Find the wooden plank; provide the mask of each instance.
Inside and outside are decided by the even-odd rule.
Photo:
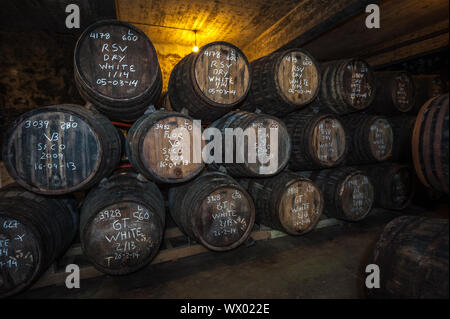
[[[365,59],[373,66],[382,67],[392,63],[399,62],[408,58],[421,55],[427,53],[432,52],[439,49],[445,48],[449,46],[449,32],[430,38],[426,39],[422,41],[413,43],[400,47],[394,49],[390,51],[382,53]]]
[[[244,47],[244,52],[249,60],[254,60],[260,57],[270,54],[280,48],[299,47],[323,33],[327,31],[365,9],[365,6],[370,3],[377,3],[380,1],[342,0],[327,1],[309,0],[302,1],[286,15],[272,26]]]
[[[174,261],[183,258],[211,251],[199,244],[194,244],[181,247],[160,250],[156,256],[152,261],[151,264],[157,264],[165,262]],[[63,285],[68,274],[69,273],[65,273],[65,269],[56,270],[56,264],[53,264],[47,271],[30,289],[34,289],[47,286],[56,285]],[[288,234],[275,230],[263,225],[260,225],[259,230],[252,232],[250,236],[254,241],[273,239],[288,236]],[[80,279],[86,279],[106,275],[90,265],[88,266],[80,267]],[[63,258],[73,258],[82,255],[81,245],[78,243],[73,245],[66,253]],[[341,224],[345,222],[331,218],[326,218],[319,221],[319,222],[315,229]],[[171,228],[166,230],[165,236],[167,236],[166,239],[184,236],[182,232],[177,228]]]

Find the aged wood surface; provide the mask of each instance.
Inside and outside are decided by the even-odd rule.
[[[18,118],[9,132],[4,144],[3,153],[4,162],[10,175],[22,186],[34,192],[46,194],[64,194],[90,187],[112,171],[119,162],[121,150],[120,138],[114,126],[102,115],[76,105],[58,105],[38,108],[27,113]]]
[[[177,112],[157,111],[150,114],[146,114],[134,123],[128,134],[129,147],[128,150],[128,156],[134,168],[145,176],[158,182],[171,183],[177,183],[186,181],[194,177],[203,169],[204,165],[201,158],[201,151],[205,143],[201,138],[201,127],[194,127],[193,118]],[[195,144],[201,140],[200,146]]]
[[[156,52],[151,42],[142,31],[129,24],[113,20],[98,22],[86,29],[80,37],[75,48],[75,78],[80,92],[85,99],[90,102],[100,111],[115,120],[125,120],[132,121],[142,115],[148,106],[155,103],[159,98],[162,87],[161,73]]]

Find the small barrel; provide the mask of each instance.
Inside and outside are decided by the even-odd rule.
[[[287,127],[292,143],[292,150],[289,165],[290,170],[303,170],[334,167],[342,164],[345,160],[349,145],[344,127],[337,115],[331,114],[317,114],[302,112],[290,114],[286,122]]]
[[[200,124],[194,124],[194,120],[190,117],[181,113],[164,111],[156,111],[144,115],[134,123],[127,135],[128,144],[127,151],[130,162],[135,169],[143,175],[152,180],[164,183],[177,183],[187,181],[197,175],[203,168],[202,156],[201,152],[204,146]]]
[[[78,224],[78,216],[75,212],[75,201],[68,198],[55,199],[34,194],[20,187],[16,184],[12,184],[0,190],[0,298],[10,296],[21,292],[31,286],[68,247],[74,238]]]
[[[144,32],[130,24],[115,20],[103,20],[88,27],[79,38],[75,48],[74,61],[75,82],[80,93],[85,100],[92,103],[97,109],[112,119],[119,121],[133,121],[140,117],[148,107],[158,101],[162,88],[162,76],[155,48]]]
[[[264,113],[276,116],[283,116],[293,111],[298,110],[303,108],[314,100],[319,92],[320,84],[320,71],[318,65],[313,57],[307,52],[297,48],[276,52],[266,56],[250,63],[253,75],[252,84],[248,96],[241,109],[252,111],[257,107]]]
[[[373,298],[406,299],[449,299],[449,224],[448,219],[439,219],[414,216],[401,216],[388,223],[375,246],[372,259],[369,263],[376,264],[379,268],[379,288],[366,289],[367,295]]]
[[[351,114],[341,118],[347,133],[351,140],[348,154],[346,162],[347,165],[355,165],[369,163],[381,162],[390,159],[392,155],[394,133],[391,125],[387,118],[375,115],[357,114]]]
[[[214,153],[215,158],[217,158],[227,170],[230,175],[240,177],[265,177],[272,176],[280,172],[287,164],[290,157],[291,149],[291,140],[285,124],[279,119],[269,115],[252,113],[244,111],[232,111],[211,124],[209,128],[217,128],[222,132],[221,141],[213,144],[215,153],[219,147],[223,147],[222,156]],[[211,140],[207,146],[211,145]],[[219,137],[214,136],[214,139]]]
[[[418,177],[422,183],[426,186],[445,193],[449,194],[449,98],[449,93],[431,99],[423,105],[416,119],[412,137],[412,150],[414,166]]]
[[[346,167],[322,170],[321,171],[299,172],[299,173],[311,179],[323,193],[324,203],[324,213],[329,217],[351,221],[359,221],[365,218],[370,212],[373,206],[374,200],[374,187],[369,177],[362,171],[354,168]]]
[[[322,214],[323,208],[323,200],[321,192],[312,181],[298,174],[285,171],[273,177],[261,179],[253,179],[241,180],[240,183],[245,186],[254,201],[256,209],[256,222],[292,235],[302,235],[314,229],[318,222]]]
[[[375,206],[387,209],[401,210],[407,207],[410,203],[414,194],[415,187],[414,174],[412,167],[400,164],[382,163],[384,164],[370,165],[359,167],[370,179],[373,184],[375,193]]]
[[[417,114],[422,106],[430,99],[446,93],[448,89],[446,84],[439,75],[431,74],[426,74],[422,75],[413,75],[413,81],[415,85],[415,104],[412,110],[413,114]]]
[[[332,61],[320,65],[322,72],[322,77],[320,90],[316,100],[310,106],[316,107],[322,110],[327,110],[339,114],[345,114],[360,111],[367,109],[372,102],[375,95],[375,82],[374,75],[371,68],[368,63],[363,60],[357,59],[348,59],[344,60]]]
[[[209,249],[216,251],[224,251],[232,249],[243,243],[248,237],[251,232],[255,219],[255,209],[251,196],[236,181],[227,175],[219,172],[206,172],[194,180],[182,185],[171,188],[169,192],[169,201],[170,213],[174,220],[183,232]]]
[[[241,50],[229,43],[223,42],[214,42],[201,47],[197,53],[192,53],[183,58],[174,68],[170,76],[168,87],[168,91],[170,103],[174,110],[179,111],[186,109],[193,118],[209,122],[215,120],[235,108],[244,100],[248,93],[251,83],[251,74],[249,65],[247,59]]]
[[[389,117],[388,120],[393,130],[393,135],[392,156],[390,160],[402,163],[412,163],[412,157],[411,142],[416,116],[404,114],[405,115],[401,115],[393,117]]]
[[[80,227],[80,235],[83,252],[98,270],[111,275],[127,274],[135,271],[147,265],[155,256],[162,241],[164,230],[165,218],[164,199],[156,185],[142,178],[137,179],[136,173],[125,170],[117,172],[108,179],[101,182],[98,187],[90,191],[81,208]]]
[[[77,105],[64,104],[37,108],[19,117],[9,131],[3,147],[3,159],[8,172],[20,185],[33,192],[50,195],[69,193],[90,188],[104,177],[110,174],[120,161],[121,151],[121,143],[119,134],[116,129],[107,118],[94,110],[90,110]]]
[[[367,111],[373,114],[388,115],[394,115],[407,113],[414,107],[415,101],[415,87],[414,82],[410,74],[404,71],[386,71],[382,72],[375,72],[376,91],[376,95],[371,106]]]

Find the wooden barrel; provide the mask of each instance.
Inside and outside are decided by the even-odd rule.
[[[387,115],[393,115],[407,113],[414,107],[415,101],[415,87],[414,82],[410,74],[404,71],[384,71],[382,72],[375,72],[376,94],[373,102],[367,111],[374,114]]]
[[[189,116],[176,112],[160,111],[156,111],[143,116],[135,122],[129,131],[127,137],[129,145],[127,149],[129,159],[133,167],[139,172],[148,178],[157,182],[170,183],[177,183],[187,181],[197,175],[204,168],[201,151],[204,145],[200,124],[196,126],[193,119]]]
[[[276,52],[252,62],[251,65],[253,79],[248,96],[241,109],[252,111],[257,107],[264,113],[277,116],[283,116],[293,111],[298,110],[303,108],[314,100],[319,92],[320,84],[320,71],[314,58],[307,52],[297,48]]]
[[[318,222],[322,214],[323,208],[323,200],[321,192],[312,181],[298,174],[285,171],[273,177],[261,179],[251,179],[241,180],[240,182],[248,191],[254,201],[256,209],[256,222],[292,235],[302,235],[314,229]]]
[[[244,111],[232,111],[211,124],[209,128],[218,128],[222,133],[222,142],[218,141],[214,151],[218,148],[222,146],[222,164],[230,175],[240,177],[251,177],[272,176],[280,172],[287,164],[290,157],[291,147],[291,141],[285,124],[279,119],[269,115],[252,113]],[[231,129],[235,135],[226,134],[227,129]]]
[[[414,173],[413,169],[409,165],[388,163],[382,163],[384,164],[370,165],[359,167],[370,179],[374,186],[375,198],[375,206],[387,209],[401,210],[407,207],[410,203],[414,194],[415,186]]]
[[[389,123],[390,123],[393,130],[393,135],[392,156],[390,160],[402,163],[411,163],[412,159],[411,140],[415,122],[417,116],[404,114],[397,116],[388,118]]]
[[[251,196],[236,181],[227,175],[219,172],[206,172],[194,180],[182,185],[171,188],[169,192],[169,201],[170,213],[174,220],[183,232],[209,249],[216,251],[224,251],[232,249],[243,243],[248,237],[251,232],[255,219],[255,209]]]
[[[27,191],[15,184],[11,184],[0,190],[0,298],[10,296],[21,292],[33,284],[47,269],[69,246],[75,235],[78,224],[78,217],[74,210],[75,202],[69,198],[57,199],[41,196]]]
[[[346,132],[339,117],[333,114],[321,114],[307,113],[302,111],[290,114],[286,122],[287,127],[292,143],[292,150],[289,165],[290,170],[304,170],[322,168],[327,168],[341,165],[345,160],[348,149],[348,145]]]
[[[322,72],[322,77],[320,90],[316,100],[311,105],[327,111],[339,114],[345,114],[360,111],[367,109],[374,99],[375,93],[375,82],[372,70],[368,63],[363,60],[357,59],[348,59],[344,60],[332,61],[320,65]]]
[[[380,288],[367,289],[368,296],[378,298],[393,298],[424,299],[449,298],[449,226],[448,219],[438,219],[415,216],[401,216],[390,222],[384,229],[375,247],[371,263],[378,265],[380,272]]]
[[[162,76],[155,48],[144,32],[132,25],[121,21],[113,20],[103,20],[88,27],[79,38],[75,48],[74,59],[74,65],[75,81],[80,93],[85,100],[90,102],[100,111],[112,119],[120,121],[134,121],[142,115],[149,105],[154,104],[159,98],[162,88]]]
[[[97,188],[91,190],[82,205],[80,221],[80,235],[83,252],[98,270],[111,275],[126,274],[133,272],[147,265],[155,256],[159,249],[164,231],[165,218],[164,199],[156,185],[142,178],[137,179],[137,174],[127,170],[116,172],[112,177],[101,182]]]
[[[439,75],[431,74],[425,74],[421,75],[413,75],[413,81],[415,85],[415,104],[412,110],[413,114],[417,114],[422,106],[430,99],[446,93],[448,89],[446,84]]]
[[[371,163],[384,161],[390,159],[392,155],[394,133],[390,123],[387,118],[375,115],[357,114],[352,114],[343,117],[342,120],[347,133],[351,140],[346,163],[348,165],[356,165],[366,163]]]
[[[170,103],[174,110],[179,111],[186,109],[193,118],[205,121],[213,121],[235,108],[244,100],[248,93],[251,83],[251,74],[249,65],[247,59],[240,49],[229,43],[223,42],[214,42],[201,47],[197,53],[192,53],[183,58],[174,68],[170,76],[168,88]]]
[[[324,203],[324,213],[329,217],[351,221],[358,221],[364,219],[370,212],[373,206],[374,200],[374,187],[369,177],[362,171],[358,169],[347,167],[341,167],[343,168],[329,169],[319,171],[299,172],[301,174],[311,179],[323,193]]]
[[[81,106],[65,104],[37,108],[19,117],[9,131],[3,149],[3,158],[8,172],[20,185],[33,192],[45,194],[64,194],[89,188],[111,173],[120,161],[121,151],[120,138],[118,132],[107,118],[93,110],[89,110]]]
[[[449,194],[449,170],[448,172],[449,159],[449,97],[448,93],[432,99],[424,104],[417,116],[412,138],[412,152],[414,165],[417,175],[422,183],[426,186],[445,193]]]

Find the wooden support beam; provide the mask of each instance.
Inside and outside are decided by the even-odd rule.
[[[393,63],[397,63],[410,58],[418,56],[438,50],[444,48],[448,48],[449,44],[449,33],[447,32],[432,37],[428,37],[416,42],[409,42],[403,46],[396,46],[391,50],[386,51],[370,57],[366,58],[370,65],[379,68],[386,66]]]
[[[347,20],[365,9],[366,5],[370,3],[377,3],[380,1],[342,0],[336,0],[332,1],[324,0],[303,0],[295,8],[255,39],[245,46],[243,50],[250,61],[269,54],[279,49],[301,46],[307,42]]]

